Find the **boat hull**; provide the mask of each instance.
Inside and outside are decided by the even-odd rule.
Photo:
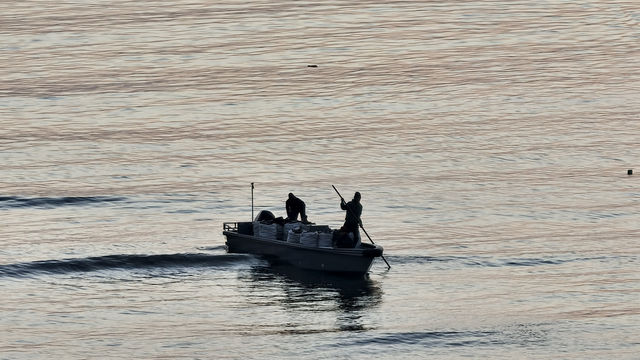
[[[376,245],[362,244],[361,248],[330,248],[314,247],[278,240],[267,239],[238,233],[233,231],[222,231],[226,238],[227,251],[231,253],[246,253],[260,255],[272,262],[289,264],[304,269],[337,273],[360,274],[366,274],[369,270],[375,257],[381,256],[383,252],[382,246]]]

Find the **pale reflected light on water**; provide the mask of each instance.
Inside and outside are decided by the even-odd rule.
[[[400,358],[634,358],[640,349],[639,246],[640,203],[638,135],[640,131],[640,6],[632,1],[396,1],[244,2],[162,1],[119,1],[6,1],[0,4],[0,212],[2,226],[0,252],[0,357],[5,358],[347,358],[395,357]],[[293,192],[306,201],[311,221],[338,227],[344,219],[332,183],[347,197],[362,192],[364,226],[375,242],[383,245],[392,270],[376,261],[368,279],[343,279],[272,268],[258,258],[225,254],[222,222],[251,219],[250,183],[255,182],[255,206],[282,215],[287,192]]]

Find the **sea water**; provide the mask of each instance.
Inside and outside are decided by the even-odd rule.
[[[246,1],[12,0],[0,2],[0,359],[160,358],[292,359],[553,358],[637,358],[640,351],[640,162],[640,4],[634,1]],[[362,193],[363,223],[372,241],[383,246],[391,270],[378,258],[366,279],[352,279],[275,267],[254,256],[225,253],[222,223],[251,220],[253,208],[285,216],[284,202],[291,191],[306,202],[310,221],[339,228],[345,218],[332,184],[349,200],[355,191]]]

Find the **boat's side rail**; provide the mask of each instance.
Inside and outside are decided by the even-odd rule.
[[[223,225],[223,230],[225,231],[234,232],[238,232],[238,223],[236,222],[224,222]]]
[[[249,235],[253,235],[253,229],[252,222],[224,222],[223,225],[223,231],[232,232],[234,232],[240,234]]]

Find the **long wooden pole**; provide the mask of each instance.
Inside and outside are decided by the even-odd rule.
[[[371,243],[375,245],[374,241],[371,238],[364,228],[361,219],[357,216],[358,224],[370,241]],[[346,204],[345,200],[344,199],[334,185],[332,185],[333,188],[344,203]],[[381,255],[381,257],[384,261],[388,267],[389,270],[391,267],[383,255]],[[356,216],[350,208],[348,205],[346,210],[350,212],[352,216],[356,217]]]

